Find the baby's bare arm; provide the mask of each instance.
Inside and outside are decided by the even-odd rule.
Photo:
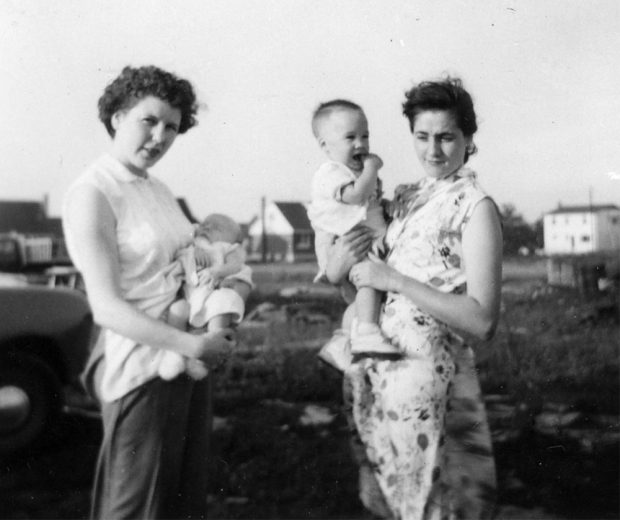
[[[343,188],[342,195],[342,201],[348,204],[363,204],[370,196],[375,188],[379,169],[384,165],[379,156],[373,154],[369,154],[364,157],[364,167],[359,177],[353,182]]]
[[[219,279],[238,273],[241,269],[245,262],[245,253],[240,245],[230,251],[225,255],[224,262],[222,265],[212,267],[211,272],[213,276]]]

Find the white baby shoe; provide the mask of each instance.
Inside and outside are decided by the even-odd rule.
[[[320,350],[318,354],[319,359],[336,369],[343,372],[350,366],[352,359],[350,335],[342,329],[337,329],[329,340]]]
[[[399,349],[391,344],[389,340],[384,336],[378,325],[374,323],[360,322],[354,320],[352,325],[351,338],[351,352],[353,355],[362,354],[400,354]]]

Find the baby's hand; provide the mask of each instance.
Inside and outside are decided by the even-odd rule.
[[[364,164],[364,168],[372,168],[378,170],[383,166],[383,162],[381,158],[377,155],[372,153],[368,153],[370,154],[365,155],[363,159]]]
[[[208,267],[210,264],[210,259],[209,254],[204,250],[196,247],[195,252],[195,259],[197,267],[200,268]]]
[[[214,279],[211,268],[203,268],[205,269],[200,269],[197,274],[198,274],[198,283],[199,285],[203,285],[210,284],[215,285]]]

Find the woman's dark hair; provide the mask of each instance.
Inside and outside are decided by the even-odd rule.
[[[155,66],[146,66],[135,68],[126,65],[118,77],[108,84],[98,102],[99,117],[105,126],[109,135],[114,137],[115,131],[111,123],[111,118],[117,111],[132,107],[140,100],[148,96],[154,96],[167,102],[173,107],[181,111],[181,118],[178,133],[182,134],[197,124],[196,115],[198,108],[195,94],[191,83]]]
[[[403,113],[408,120],[410,129],[413,133],[416,117],[422,112],[429,110],[445,110],[452,113],[459,128],[463,133],[465,137],[472,137],[478,129],[471,95],[463,88],[461,79],[446,77],[445,79],[436,81],[425,81],[416,85],[405,94],[406,99],[403,105]],[[465,163],[469,156],[477,151],[473,142],[465,154]]]

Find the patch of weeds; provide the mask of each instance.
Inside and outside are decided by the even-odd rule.
[[[302,407],[280,402],[267,401],[238,409],[231,421],[231,430],[215,437],[212,492],[215,496],[217,505],[211,508],[211,515],[224,518],[335,518],[360,517],[362,512],[357,495],[357,469],[350,456],[348,435],[341,418],[327,428],[318,429],[299,427],[298,419]],[[247,503],[242,507],[227,506],[226,497],[247,497]]]
[[[479,363],[478,367],[484,392],[504,391],[518,398],[540,400],[552,395],[556,398],[563,393],[565,398],[571,401],[579,399],[581,406],[604,413],[618,413],[620,406],[620,383],[619,326],[614,320],[601,320],[595,323],[579,319],[587,313],[588,305],[576,291],[551,289],[543,291],[538,288],[527,294],[518,296],[504,295],[502,317],[495,337],[489,342],[474,343]]]

